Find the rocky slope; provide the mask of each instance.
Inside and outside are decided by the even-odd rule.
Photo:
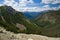
[[[60,38],[53,38],[44,36],[31,34],[27,35],[29,34],[21,34],[23,33],[16,34],[12,32],[6,31],[4,28],[0,27],[0,40],[60,40]]]

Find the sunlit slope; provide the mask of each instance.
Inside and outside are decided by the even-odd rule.
[[[39,26],[42,27],[42,33],[41,31],[42,35],[52,36],[56,37],[60,37],[60,10],[55,10],[57,11],[46,12],[35,18],[34,22]]]

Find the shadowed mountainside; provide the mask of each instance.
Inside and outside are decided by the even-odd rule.
[[[8,6],[1,6],[0,9],[0,26],[6,28],[6,30],[11,31],[17,33],[26,33],[31,34],[29,33],[36,34],[40,34],[40,27],[39,27],[34,23],[24,17],[23,13],[15,11],[12,7]]]

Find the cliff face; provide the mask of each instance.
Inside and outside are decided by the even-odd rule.
[[[40,35],[28,34],[30,35],[26,34],[21,34],[23,33],[17,34],[13,33],[5,30],[5,29],[0,27],[0,40],[60,40],[60,38],[53,38]]]

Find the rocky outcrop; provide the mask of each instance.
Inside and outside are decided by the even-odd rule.
[[[16,34],[12,32],[7,31],[4,29],[0,27],[0,40],[60,40],[60,38],[53,38],[40,35],[29,34],[28,36],[28,34],[24,34],[22,33]]]
[[[16,26],[21,30],[26,30],[26,27],[24,25],[17,23],[16,22]]]

